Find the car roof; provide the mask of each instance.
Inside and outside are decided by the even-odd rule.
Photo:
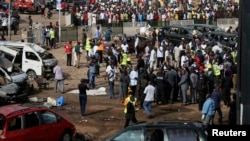
[[[128,126],[133,128],[136,127],[151,127],[149,126],[156,127],[167,127],[165,126],[170,127],[187,127],[202,128],[204,127],[202,123],[198,122],[190,121],[154,121],[156,122],[142,123],[136,124],[132,126]]]
[[[35,106],[26,105],[18,104],[11,104],[9,105],[1,106],[0,110],[0,114],[4,115],[6,117],[12,114],[14,114],[20,112],[31,110],[37,108],[41,109],[39,110],[46,109],[45,107],[39,106],[41,107]]]
[[[215,31],[211,31],[203,34],[214,34],[219,35],[232,36],[237,36],[239,34],[225,32]]]
[[[213,28],[217,28],[217,26],[216,25],[204,24],[188,24],[190,25],[185,25],[189,27],[194,26],[204,27]]]

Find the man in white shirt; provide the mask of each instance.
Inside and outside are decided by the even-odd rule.
[[[148,118],[152,118],[152,114],[151,105],[154,100],[155,91],[155,87],[153,86],[151,80],[150,82],[149,80],[148,85],[144,90],[144,94],[146,95],[143,103],[143,107],[146,113]]]
[[[125,42],[124,41],[122,45],[121,43],[121,47],[123,51],[127,53],[128,51],[128,44]]]
[[[137,84],[138,84],[138,72],[137,67],[133,67],[135,68],[130,72],[129,76],[130,78],[130,87],[132,91],[132,95],[135,96]]]
[[[145,59],[146,59],[145,61],[147,68],[149,65],[150,53],[150,49],[148,44],[145,48]]]
[[[109,91],[110,95],[109,93],[110,99],[113,99],[114,97],[114,84],[116,77],[116,70],[111,60],[109,63],[109,64],[106,69],[106,74],[105,81],[107,76],[108,77],[109,87]]]
[[[154,70],[156,59],[156,48],[155,48],[151,50],[150,55],[149,62],[150,64],[149,69]]]
[[[162,45],[160,45],[157,50],[157,68],[159,68],[163,62],[164,60],[164,49]]]
[[[4,36],[6,32],[6,35],[8,35],[8,28],[7,27],[8,23],[8,19],[4,16],[2,18],[2,31]]]
[[[137,47],[139,47],[139,38],[137,34],[136,33],[135,38],[134,48],[136,56],[138,57]]]

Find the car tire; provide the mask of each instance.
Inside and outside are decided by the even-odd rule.
[[[62,141],[71,141],[72,139],[70,132],[66,132],[68,131],[64,132],[63,136],[62,137]]]
[[[35,80],[37,76],[35,72],[33,71],[29,71],[27,72],[28,80]]]

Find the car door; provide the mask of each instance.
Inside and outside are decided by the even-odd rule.
[[[9,141],[28,141],[30,140],[26,140],[25,136],[26,134],[25,130],[23,130],[23,117],[21,115],[17,115],[17,116],[10,117],[8,118],[6,123],[7,123],[6,135],[5,135],[8,140]]]
[[[166,141],[165,136],[164,138],[165,134],[164,136],[165,133],[163,132],[165,132],[163,127],[145,127],[144,130],[144,141]]]
[[[24,125],[25,135],[26,135],[25,137],[26,141],[42,141],[46,140],[46,135],[43,131],[42,127],[41,126],[41,121],[39,117],[38,113],[33,111],[34,112],[29,112],[24,114]]]
[[[46,110],[41,110],[39,116],[40,114],[40,116],[42,123],[42,131],[45,135],[46,133],[46,140],[56,141],[61,139],[59,138],[63,137],[62,136],[64,132],[64,127],[62,122],[58,116],[58,115],[50,111]]]
[[[167,140],[170,141],[194,141],[204,140],[206,139],[202,139],[204,138],[200,136],[199,132],[194,129],[196,128],[186,127],[187,128],[183,127],[177,127],[175,128],[166,128],[166,132]]]
[[[42,66],[43,68],[42,59],[41,61],[38,55],[38,54],[33,51],[25,49],[27,48],[25,46],[23,50],[22,63],[22,70],[26,72],[29,70],[33,70],[36,74],[37,75],[42,75]]]

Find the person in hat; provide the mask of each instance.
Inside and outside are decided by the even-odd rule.
[[[85,79],[81,79],[80,82],[79,86],[78,84],[79,94],[80,109],[80,111],[82,116],[86,115],[85,114],[85,110],[87,102],[87,90],[89,90],[89,87],[86,80]]]

